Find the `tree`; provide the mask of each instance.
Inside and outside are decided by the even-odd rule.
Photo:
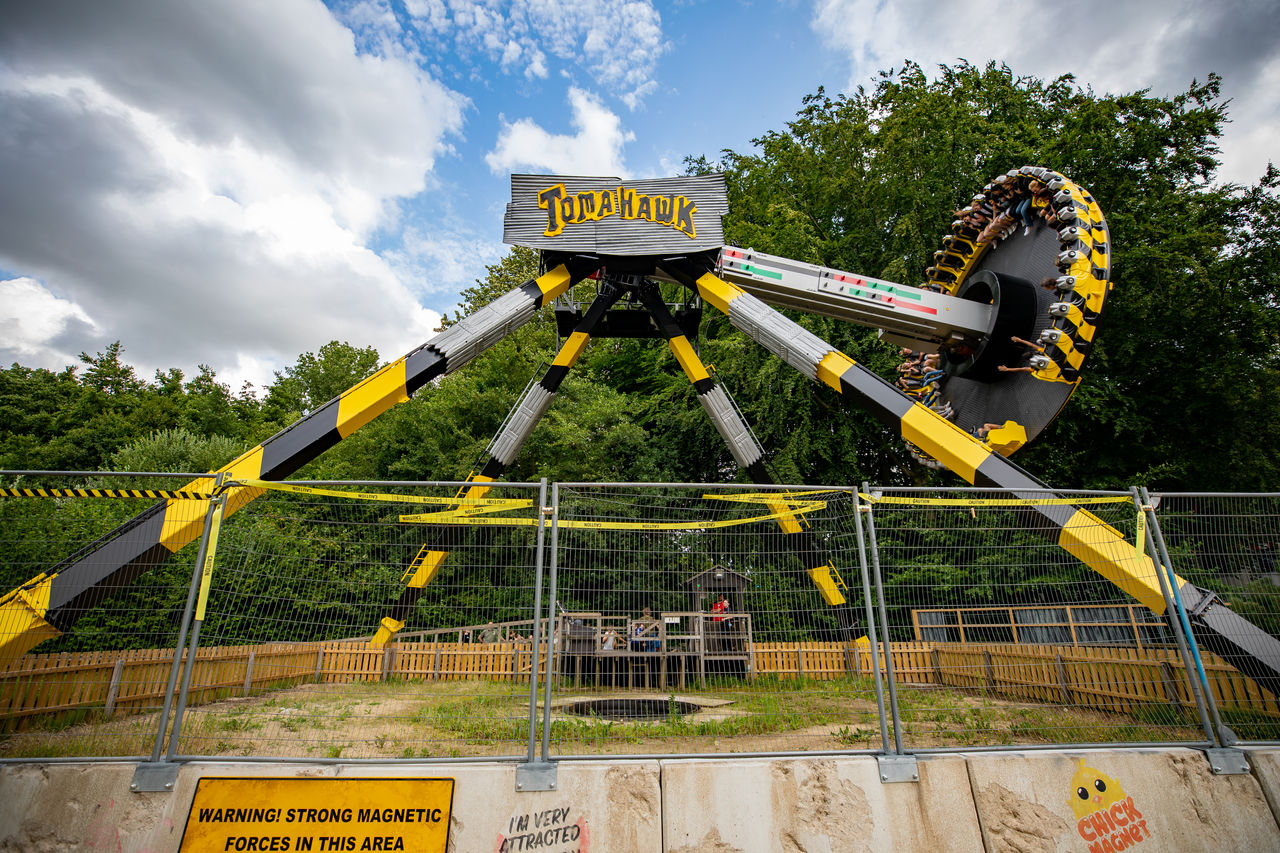
[[[241,442],[227,435],[201,436],[180,428],[169,430],[159,430],[146,437],[134,440],[112,454],[108,469],[117,471],[204,473],[215,470],[236,457],[244,448]]]
[[[119,340],[107,346],[106,352],[99,352],[93,357],[82,351],[78,358],[89,367],[85,371],[82,381],[84,386],[116,397],[141,390],[145,384],[137,378],[133,367],[120,361],[124,351]]]
[[[322,346],[317,353],[307,352],[299,356],[295,364],[275,373],[276,381],[268,391],[265,406],[270,416],[290,422],[305,411],[313,411],[375,372],[379,363],[377,350],[372,347],[359,348],[347,343],[334,340]]]
[[[1273,169],[1253,188],[1212,184],[1225,108],[1216,76],[1168,99],[1144,92],[1099,96],[1075,86],[1069,75],[1049,82],[1014,75],[1006,66],[943,65],[933,80],[911,63],[881,75],[873,89],[832,97],[819,89],[785,128],[759,137],[752,153],[723,152],[720,164],[691,159],[690,171],[722,168],[728,173],[731,205],[725,233],[731,242],[802,260],[912,284],[919,282],[957,207],[994,175],[1032,162],[1054,167],[1091,190],[1108,216],[1111,233],[1114,289],[1084,383],[1052,428],[1017,461],[1056,486],[1115,487],[1141,481],[1160,488],[1275,488],[1280,450],[1269,429],[1277,413],[1280,270],[1276,267],[1277,178]],[[734,360],[719,363],[765,444],[809,481],[846,482],[866,477],[885,483],[955,481],[904,464],[897,437],[824,390],[792,397],[782,411],[773,400],[786,382],[744,351],[743,374],[733,374]],[[872,333],[801,316],[801,322],[855,358],[887,375],[894,359]]]

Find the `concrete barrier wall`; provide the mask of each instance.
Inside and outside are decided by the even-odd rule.
[[[1280,750],[1249,751],[1252,774],[1213,776],[1203,752],[1172,749],[967,754],[919,758],[917,782],[883,783],[874,756],[560,762],[554,791],[517,791],[514,764],[486,763],[317,766],[281,763],[201,763],[182,766],[172,792],[131,793],[134,764],[30,763],[0,765],[0,851],[112,850],[127,853],[171,853],[179,849],[200,778],[356,780],[426,777],[454,779],[448,849],[454,853],[659,853],[778,853],[899,850],[1074,851],[1279,851]]]

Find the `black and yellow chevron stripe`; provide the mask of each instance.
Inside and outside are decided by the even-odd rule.
[[[973,485],[987,485],[1010,491],[1014,497],[1045,497],[1044,485],[982,442],[922,404],[913,401],[871,371],[737,287],[708,272],[695,278],[696,271],[672,272],[679,277],[688,277],[705,300],[729,316],[730,322],[807,375],[854,400],[903,437]],[[1156,613],[1163,614],[1166,606],[1153,561],[1126,542],[1121,534],[1088,511],[1071,504],[1036,504],[1027,509],[1037,517],[1037,526],[1064,549]]]
[[[210,493],[183,491],[131,489],[40,488],[0,488],[0,496],[34,498],[61,498],[65,497],[82,498],[123,499],[135,498],[176,500],[207,500],[214,496]]]

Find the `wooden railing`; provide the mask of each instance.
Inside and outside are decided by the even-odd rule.
[[[892,645],[895,679],[902,685],[927,685],[983,692],[1004,698],[1125,713],[1150,704],[1194,705],[1177,653],[1166,649],[909,642]],[[541,677],[546,676],[546,643],[536,650],[525,640],[493,643],[403,642],[379,649],[362,640],[201,648],[197,655],[188,703],[194,705],[305,683],[344,683],[412,679],[431,681],[485,680],[527,682],[535,664]],[[173,649],[27,655],[0,673],[0,732],[23,728],[33,717],[86,710],[101,716],[152,711],[161,706],[173,656]],[[750,677],[773,676],[819,680],[872,675],[874,666],[885,669],[883,650],[875,662],[867,645],[854,642],[754,643]],[[1202,651],[1210,688],[1221,707],[1241,708],[1280,717],[1280,701],[1223,660]]]

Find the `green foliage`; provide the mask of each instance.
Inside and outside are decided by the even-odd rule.
[[[196,473],[216,470],[239,455],[244,449],[242,443],[226,435],[200,436],[180,427],[172,430],[159,430],[146,437],[134,441],[112,454],[109,469],[116,471],[162,472],[187,472]]]
[[[357,348],[347,343],[334,340],[322,346],[317,353],[306,352],[299,356],[295,364],[275,373],[276,381],[268,391],[264,407],[270,415],[287,416],[289,420],[295,419],[303,413],[316,410],[378,369],[378,353],[374,347]]]

